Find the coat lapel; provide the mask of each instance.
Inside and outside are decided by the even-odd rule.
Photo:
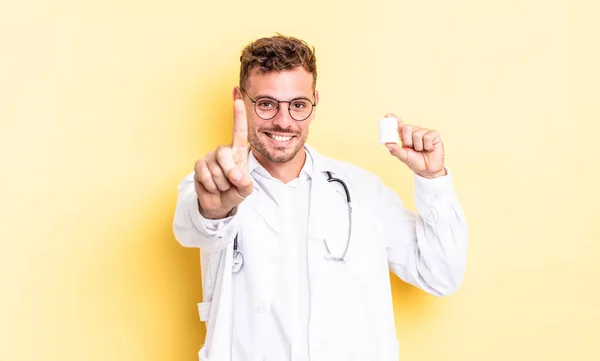
[[[308,238],[322,242],[325,237],[325,232],[328,226],[329,213],[331,210],[331,205],[333,201],[332,197],[336,193],[331,191],[325,171],[331,171],[330,162],[310,147],[306,146],[312,157],[314,164],[311,186],[309,213]]]

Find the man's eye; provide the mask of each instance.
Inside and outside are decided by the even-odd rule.
[[[303,109],[307,107],[307,104],[304,102],[294,102],[291,107],[298,110]]]
[[[276,106],[276,105],[273,101],[267,100],[258,100],[257,103],[259,107],[264,109],[275,108]]]

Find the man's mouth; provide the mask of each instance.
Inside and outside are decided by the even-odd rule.
[[[266,132],[265,133],[266,135],[271,138],[277,141],[278,142],[284,142],[288,141],[293,138],[293,135],[288,135],[286,136],[282,135],[278,135]]]

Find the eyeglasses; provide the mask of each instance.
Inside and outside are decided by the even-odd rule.
[[[280,101],[270,97],[260,97],[255,100],[250,97],[244,89],[240,87],[241,91],[253,102],[255,112],[261,119],[266,120],[272,119],[279,113],[280,103],[288,103],[288,110],[291,117],[297,121],[302,121],[308,118],[312,113],[315,103],[306,98],[298,98],[288,101]]]

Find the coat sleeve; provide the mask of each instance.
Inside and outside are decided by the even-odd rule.
[[[405,208],[396,192],[382,185],[381,197],[384,225],[388,264],[391,271],[404,281],[436,296],[445,296],[458,290],[462,282],[466,266],[468,235],[466,220],[453,188],[450,171],[447,175],[434,179],[426,179],[414,174],[415,190],[415,201],[418,213],[417,214]]]
[[[206,252],[210,252],[224,248],[233,241],[238,229],[236,215],[219,220],[210,220],[205,218],[200,214],[199,210],[197,197],[194,186],[194,173],[192,172],[179,183],[178,190],[178,194],[177,201],[173,223],[173,229],[175,237],[180,244],[186,247],[197,247]]]

